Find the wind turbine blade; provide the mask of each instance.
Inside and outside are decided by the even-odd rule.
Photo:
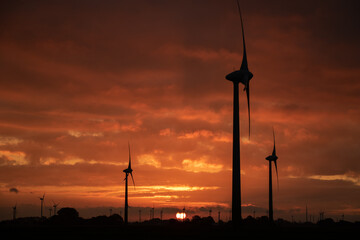
[[[131,169],[131,158],[130,145],[128,141],[129,155],[129,162],[128,169]]]
[[[248,111],[248,115],[249,131],[249,141],[250,139],[250,104],[249,89],[249,81],[247,81],[247,83],[245,87],[247,98]]]
[[[133,182],[134,188],[135,190],[135,184],[132,172],[130,174]]]
[[[277,162],[275,159],[274,163],[277,177],[277,186],[279,190],[279,184],[278,173],[277,166]]]
[[[239,17],[240,17],[242,33],[243,43],[243,58],[242,63],[240,69],[246,69],[247,71],[248,67],[247,61],[246,48],[245,44],[244,29],[243,24],[241,11],[239,1],[237,0],[237,4],[239,13]]]
[[[275,138],[274,127],[273,130],[273,138],[274,144],[273,151],[272,155],[275,156],[276,156],[276,151],[275,142]],[[275,164],[276,164],[276,163],[275,162]]]

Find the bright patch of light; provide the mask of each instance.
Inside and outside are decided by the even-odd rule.
[[[313,179],[327,181],[331,181],[338,180],[351,182],[355,184],[356,185],[360,186],[360,178],[355,176],[350,176],[346,174],[342,174],[344,175],[313,175],[308,177],[309,179]]]
[[[196,173],[201,172],[216,173],[221,171],[222,169],[223,171],[223,165],[221,164],[206,163],[206,159],[202,158],[199,160],[184,159],[182,162],[183,168],[185,171],[194,172]]]
[[[69,135],[77,138],[84,137],[102,137],[103,135],[103,133],[99,132],[83,132],[71,130],[69,130],[68,133]]]
[[[151,154],[142,154],[144,155],[140,155],[137,159],[139,164],[142,165],[148,165],[153,166],[157,168],[160,168],[161,166],[161,162],[155,158],[156,157]]]
[[[2,165],[26,165],[29,163],[25,158],[26,156],[24,152],[17,151],[15,152],[4,150],[0,150],[0,156],[2,159],[2,161],[0,163]]]
[[[182,212],[183,213],[178,212],[177,214],[176,212],[176,219],[181,220],[187,219],[186,218],[186,213]]]

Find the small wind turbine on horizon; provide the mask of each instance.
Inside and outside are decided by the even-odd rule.
[[[250,107],[249,86],[249,82],[252,78],[253,74],[249,71],[248,66],[246,50],[245,41],[244,30],[240,6],[239,2],[237,1],[238,10],[240,18],[242,35],[243,51],[243,56],[242,63],[239,70],[237,70],[225,76],[225,78],[233,83],[234,90],[233,101],[233,161],[232,184],[232,220],[234,225],[238,225],[242,219],[241,210],[241,191],[240,158],[240,137],[239,114],[239,83],[242,83],[244,86],[244,91],[246,91],[248,110],[249,134],[249,140],[250,138]]]
[[[53,210],[51,206],[47,209],[49,210],[49,217],[53,216],[52,215],[52,210]]]
[[[278,158],[276,154],[275,140],[275,136],[274,129],[273,130],[273,139],[274,143],[273,150],[272,154],[267,157],[266,158],[267,161],[269,161],[269,218],[270,222],[272,222],[274,221],[273,216],[273,203],[272,186],[272,164],[270,163],[274,162],[277,178],[277,186],[278,184],[278,179],[277,160]]]
[[[54,215],[58,214],[57,213],[56,210],[57,206],[61,203],[60,202],[58,203],[54,203],[56,202],[52,201],[53,203]]]
[[[45,197],[45,193],[44,192],[43,197],[39,197],[39,198],[41,201],[41,219],[43,216],[43,206]]]
[[[13,211],[13,220],[16,220],[16,214],[17,208],[17,204],[16,202],[15,206],[12,207]]]
[[[128,176],[130,175],[132,179],[134,187],[135,187],[135,184],[134,179],[132,173],[133,171],[131,167],[131,158],[130,145],[128,142],[129,154],[129,161],[128,168],[124,169],[123,171],[125,174],[125,197],[124,220],[126,225],[128,222]]]

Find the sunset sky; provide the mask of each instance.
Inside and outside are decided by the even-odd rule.
[[[75,207],[83,218],[107,213],[110,207],[117,213],[124,207],[124,173],[128,160],[128,142],[130,143],[136,187],[129,186],[130,221],[137,221],[138,209],[143,209],[143,221],[149,217],[148,208],[155,207],[155,216],[159,218],[159,209],[166,208],[169,217],[175,217],[176,209],[186,207],[191,214],[208,215],[208,210],[221,211],[223,220],[227,220],[231,206],[232,148],[232,83],[224,79],[225,75],[240,67],[242,56],[241,28],[235,0],[167,1],[163,0],[141,1],[2,1],[0,5],[0,220],[12,218],[12,205],[18,204],[18,217],[40,216],[40,196],[45,192],[46,209],[54,202],[61,202],[60,207]],[[251,140],[247,136],[248,121],[245,94],[240,87],[241,158],[243,218],[250,214],[265,215],[268,205],[268,163],[264,158],[273,152],[272,127],[275,128],[278,159],[279,189],[274,182],[274,217],[305,221],[305,205],[317,221],[320,211],[325,211],[325,216],[352,221],[360,221],[360,1],[328,1],[242,0],[241,4],[245,30],[249,69],[255,75],[250,82],[251,120]]]

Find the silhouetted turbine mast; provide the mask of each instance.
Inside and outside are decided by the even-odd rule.
[[[123,170],[123,171],[125,174],[125,197],[124,220],[126,225],[128,222],[128,177],[130,173],[133,183],[135,188],[135,184],[134,179],[132,174],[133,170],[131,168],[131,159],[130,146],[128,142],[129,154],[129,161],[128,168]]]
[[[60,202],[58,203],[54,203],[56,202],[52,201],[53,203],[54,215],[58,214],[57,213],[56,210],[57,206],[61,203]]]
[[[277,165],[277,161],[278,157],[276,156],[275,137],[274,128],[273,131],[273,137],[274,145],[272,155],[271,155],[265,158],[269,161],[269,218],[270,222],[273,222],[273,204],[272,185],[272,166],[271,162],[274,162],[276,172],[277,176],[277,185],[278,183],[278,176]]]
[[[41,219],[43,216],[43,207],[45,195],[45,194],[44,192],[43,197],[39,197],[39,198],[41,201]]]
[[[17,204],[16,202],[15,206],[12,207],[13,211],[13,220],[16,220],[16,214],[17,208]]]
[[[241,187],[240,164],[240,141],[239,106],[239,83],[242,83],[244,86],[244,91],[246,91],[247,99],[248,110],[249,126],[249,140],[250,138],[250,111],[249,88],[249,81],[252,79],[253,75],[249,70],[248,67],[246,51],[244,31],[242,17],[239,3],[237,0],[238,9],[240,18],[242,34],[243,48],[243,56],[242,63],[239,70],[233,72],[227,75],[226,79],[233,82],[234,89],[233,108],[233,155],[232,198],[232,220],[235,225],[239,224],[241,220]]]

